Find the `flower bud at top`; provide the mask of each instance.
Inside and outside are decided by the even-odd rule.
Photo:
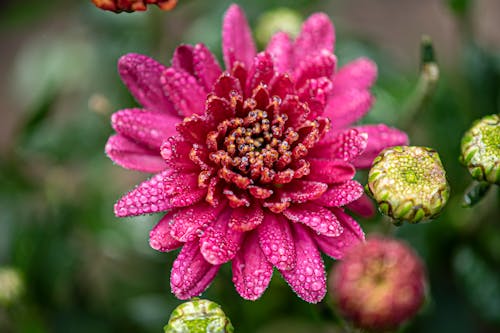
[[[493,114],[485,117],[475,122],[471,128],[466,132],[462,139],[461,146],[461,153],[460,161],[467,167],[473,178],[477,180],[499,185],[500,183],[500,118],[498,114]]]
[[[329,280],[329,285],[330,292],[342,315],[349,319],[356,326],[374,331],[382,331],[395,328],[415,315],[421,306],[424,300],[426,280],[423,265],[417,255],[405,244],[397,240],[372,237],[365,243],[361,243],[351,248],[342,261],[335,266]]]
[[[300,31],[302,23],[302,17],[298,12],[288,8],[278,8],[266,12],[259,17],[256,29],[256,38],[259,43],[263,45],[266,45],[270,39],[275,33],[280,31],[288,34],[294,39]]]
[[[449,187],[444,169],[437,152],[429,148],[412,146],[397,146],[383,150],[374,160],[369,173],[367,191],[377,201],[381,212],[393,218],[395,224],[400,224],[404,221],[414,223],[437,216],[447,202],[449,195]]]
[[[232,333],[234,330],[232,325],[228,317],[224,313],[219,305],[209,300],[195,298],[178,306],[172,313],[168,323],[164,328],[165,333]]]
[[[0,306],[8,306],[15,302],[22,294],[24,290],[24,285],[23,280],[19,272],[15,269],[6,267],[2,267],[0,270]]]

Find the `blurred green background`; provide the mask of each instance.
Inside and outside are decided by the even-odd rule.
[[[169,291],[169,269],[176,253],[157,253],[148,246],[148,231],[159,217],[149,216],[118,220],[113,214],[114,201],[146,176],[114,166],[104,154],[104,145],[111,132],[109,117],[116,110],[136,105],[116,73],[116,62],[119,56],[128,52],[144,53],[168,64],[174,49],[180,43],[204,42],[220,57],[220,31],[222,15],[231,1],[180,0],[177,9],[163,13],[153,6],[146,12],[120,15],[98,10],[88,1],[70,1],[2,0],[0,6],[0,332],[83,332],[161,332],[173,308],[181,303]],[[475,118],[500,112],[500,2],[495,0],[445,0],[324,1],[246,0],[237,2],[245,9],[252,27],[256,27],[260,15],[271,9],[285,6],[294,9],[304,18],[314,11],[324,11],[333,19],[337,33],[336,53],[341,64],[361,55],[372,57],[379,64],[379,79],[374,89],[377,99],[374,109],[363,121],[368,123],[383,122],[397,126],[404,117],[406,101],[418,81],[420,36],[424,33],[433,37],[441,71],[441,78],[432,101],[407,128],[412,144],[434,147],[440,154],[452,187],[452,196],[442,215],[431,223],[400,227],[394,231],[397,237],[407,240],[426,261],[430,283],[428,301],[417,317],[400,330],[406,332],[498,332],[500,328],[500,214],[498,189],[494,188],[480,204],[470,209],[461,208],[461,195],[470,182],[469,174],[458,162],[460,138]],[[255,302],[243,301],[232,288],[230,266],[226,264],[204,296],[221,304],[239,332],[342,332],[341,323],[328,297],[320,305],[310,305],[297,298],[277,273],[263,298]],[[367,232],[387,232],[387,224],[379,217],[362,223]],[[329,268],[333,260],[326,259]]]

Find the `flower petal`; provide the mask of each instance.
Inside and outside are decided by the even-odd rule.
[[[362,90],[370,88],[377,78],[377,66],[373,61],[367,58],[362,57],[348,63],[339,69],[335,74],[333,82],[334,82],[334,92],[339,92],[340,90],[351,89],[357,89]]]
[[[200,250],[205,260],[214,265],[222,264],[229,261],[234,258],[234,257],[239,250],[242,242],[244,233],[232,229],[228,225],[231,210],[227,210],[218,216],[217,220],[208,226],[200,238]]]
[[[278,32],[272,36],[266,48],[266,51],[271,54],[277,71],[280,73],[285,73],[290,72],[291,67],[293,59],[293,47],[292,42],[288,34],[283,32]]]
[[[178,114],[186,117],[195,114],[201,114],[204,112],[206,93],[201,85],[197,81],[195,77],[184,71],[172,68],[168,68],[163,73],[161,77],[161,81],[165,93],[173,103],[174,107]]]
[[[306,80],[312,79],[316,79],[322,77],[331,78],[334,72],[337,61],[336,57],[330,52],[326,50],[322,50],[320,53],[313,57],[309,57],[309,58],[299,64],[299,66],[295,70],[294,76],[296,84],[296,87],[300,87],[304,84]]]
[[[283,216],[270,213],[265,213],[264,220],[262,224],[257,229],[260,246],[268,261],[281,270],[289,270],[295,267],[296,261],[295,247],[289,223]]]
[[[365,194],[363,194],[360,198],[346,205],[347,208],[352,211],[358,215],[359,215],[366,218],[370,218],[374,216],[376,211],[375,207],[371,199]]]
[[[358,158],[353,161],[354,165],[359,168],[369,168],[374,158],[384,149],[391,146],[408,145],[409,141],[407,134],[404,132],[395,128],[389,127],[383,124],[379,124],[375,125],[365,125],[356,127],[357,130],[368,134],[368,143],[365,150]]]
[[[259,204],[254,204],[249,207],[239,207],[232,210],[231,217],[229,221],[229,227],[236,231],[244,232],[249,231],[254,229],[262,223],[264,218],[264,213]]]
[[[355,180],[349,180],[345,182],[337,185],[331,186],[329,188],[316,202],[320,205],[330,207],[341,207],[350,203],[358,199],[363,195],[364,191],[363,186]]]
[[[246,95],[251,97],[253,88],[254,88],[261,84],[269,84],[274,74],[274,66],[272,58],[270,54],[266,52],[261,52],[253,59],[252,66],[250,69],[246,85]]]
[[[330,184],[333,183],[342,183],[352,179],[356,171],[353,165],[347,162],[340,160],[335,160],[321,159],[311,158],[307,160],[310,164],[310,168],[311,172],[307,177],[308,180],[318,181]]]
[[[342,227],[334,214],[324,207],[311,203],[304,203],[306,204],[292,205],[283,212],[283,215],[293,222],[300,222],[307,226],[316,232],[316,233],[331,237],[340,235],[342,232]]]
[[[294,52],[295,66],[302,60],[305,59],[309,56],[313,56],[321,53],[323,49],[333,53],[335,38],[335,34],[333,25],[327,15],[322,13],[317,13],[312,15],[303,23],[301,32],[297,38],[294,47]]]
[[[332,120],[332,129],[341,129],[355,122],[364,116],[370,109],[374,101],[374,99],[370,92],[366,90],[349,89],[339,93],[330,95],[330,96],[327,102],[323,116],[328,117]]]
[[[256,48],[252,36],[251,31],[244,13],[238,5],[233,4],[228,9],[224,17],[222,35],[222,46],[225,65],[228,70],[232,69],[235,62],[238,61],[244,64],[248,70],[252,64],[256,52]]]
[[[221,265],[212,265],[205,261],[200,252],[198,241],[194,241],[185,244],[173,264],[170,279],[171,288],[176,297],[182,300],[188,299],[192,297],[197,296],[203,292],[213,280]]]
[[[312,157],[330,159],[339,159],[348,162],[359,156],[366,148],[368,143],[368,135],[353,128],[349,128],[340,132],[331,131],[319,142],[310,151],[308,156]]]
[[[220,212],[222,206],[215,208],[206,203],[200,203],[196,205],[184,208],[175,211],[175,213],[171,215],[170,223],[171,227],[170,228],[172,237],[182,242],[189,242],[194,240],[201,235],[206,227],[214,221],[215,221]]]
[[[246,238],[239,252],[237,253],[232,262],[232,270],[233,276],[232,280],[238,293],[245,299],[250,300],[255,300],[259,298],[266,289],[271,279],[273,271],[273,266],[266,258],[259,245],[259,239],[256,231],[247,234]]]
[[[326,293],[326,278],[324,265],[321,256],[308,231],[300,224],[293,225],[294,233],[294,239],[296,246],[296,250],[297,262],[295,267],[291,270],[286,271],[280,270],[280,272],[289,285],[297,294],[301,298],[310,303],[318,303],[323,299]]]
[[[301,203],[319,198],[327,189],[328,185],[324,183],[313,181],[295,180],[292,182],[283,186],[283,187],[279,189],[279,194],[282,200],[283,201],[290,200],[297,203]]]
[[[166,168],[165,162],[157,152],[142,146],[119,134],[110,137],[107,142],[105,148],[105,152],[112,161],[125,168],[150,173],[158,173]]]
[[[335,259],[342,259],[349,247],[362,241],[365,239],[364,233],[358,223],[351,217],[339,209],[334,209],[332,210],[340,222],[343,228],[343,233],[337,237],[330,237],[319,235],[315,236],[315,240],[322,252]]]
[[[221,75],[222,71],[217,61],[213,55],[204,44],[197,44],[196,46],[186,45],[182,45],[177,48],[172,59],[172,66],[177,69],[181,69],[187,72],[196,78],[198,82],[205,90],[205,92],[209,92],[217,78]]]
[[[170,222],[173,214],[173,212],[169,212],[162,218],[150,232],[149,237],[149,243],[152,248],[159,251],[164,252],[168,252],[174,250],[184,244],[171,236],[171,226]]]
[[[158,151],[164,139],[168,137],[176,134],[176,123],[181,122],[179,118],[170,114],[155,112],[149,112],[143,109],[126,109],[117,112],[112,115],[111,120],[113,128],[119,133],[139,143],[143,144],[152,149]]]
[[[165,94],[162,88],[160,78],[166,67],[153,59],[143,55],[130,53],[121,57],[118,62],[118,71],[123,81],[140,105],[151,111],[171,113],[175,115],[173,104]]]

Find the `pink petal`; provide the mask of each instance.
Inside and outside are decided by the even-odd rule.
[[[206,119],[203,117],[195,114],[185,118],[183,121],[178,123],[176,127],[178,133],[187,141],[194,143],[205,143],[206,139],[206,134],[208,131],[208,127],[206,123]]]
[[[358,199],[363,195],[364,191],[363,186],[355,180],[349,180],[345,182],[337,185],[331,186],[329,188],[316,202],[322,206],[333,207],[341,207],[350,203]]]
[[[172,61],[172,66],[177,69],[181,69],[187,72],[196,78],[198,82],[205,90],[205,92],[209,92],[217,78],[221,75],[222,71],[217,61],[213,55],[204,44],[197,44],[196,46],[184,45],[178,47],[175,52]]]
[[[171,113],[175,115],[173,105],[169,99],[164,93],[160,80],[161,75],[166,68],[165,66],[146,56],[138,54],[128,54],[121,57],[118,62],[118,71],[123,81],[140,105],[151,111]]]
[[[376,211],[374,204],[370,198],[365,194],[363,194],[360,198],[346,205],[347,208],[352,211],[358,215],[359,215],[366,218],[370,218],[374,216]]]
[[[119,217],[132,216],[158,212],[167,210],[173,207],[167,203],[165,188],[165,182],[172,174],[172,170],[165,170],[139,185],[134,189],[118,200],[114,207],[115,215]]]
[[[374,158],[384,149],[388,147],[403,145],[408,145],[409,141],[406,133],[395,128],[389,127],[383,124],[376,125],[368,125],[356,127],[357,131],[368,133],[368,144],[365,150],[358,158],[353,161],[354,165],[359,168],[369,168]]]
[[[281,73],[276,76],[273,79],[271,83],[271,92],[273,96],[277,96],[283,100],[285,99],[287,95],[293,94],[295,92],[294,83],[291,79],[289,75],[290,74],[288,74]]]
[[[249,207],[239,207],[232,210],[231,217],[229,221],[229,227],[236,231],[244,232],[249,231],[254,229],[262,223],[264,218],[264,213],[260,205],[252,205]]]
[[[373,61],[367,58],[359,58],[348,63],[342,67],[335,74],[334,81],[334,91],[337,92],[344,89],[353,89],[364,90],[370,88],[376,80],[377,74],[377,66]]]
[[[199,167],[194,162],[190,160],[189,156],[193,148],[193,143],[185,141],[180,135],[176,136],[170,137],[165,140],[160,148],[160,153],[164,160],[167,166],[176,170],[180,172],[199,172]]]
[[[342,232],[342,228],[335,215],[325,208],[313,203],[304,203],[306,204],[294,205],[291,206],[283,212],[283,215],[293,222],[300,222],[307,226],[317,233],[327,236],[339,236]]]
[[[105,152],[112,161],[125,168],[150,173],[156,173],[165,169],[166,167],[165,161],[159,156],[158,152],[138,144],[119,134],[110,137],[107,142],[105,148]]]
[[[201,235],[208,225],[215,221],[222,207],[214,208],[206,203],[199,203],[199,204],[177,210],[172,215],[170,220],[171,230],[171,236],[181,242],[189,242],[194,240]]]
[[[351,163],[340,160],[336,160],[322,159],[311,158],[307,160],[310,164],[310,168],[311,172],[307,177],[308,180],[319,181],[330,184],[335,183],[342,183],[351,179],[352,179],[355,174],[355,169]]]
[[[335,259],[342,259],[349,247],[362,241],[365,239],[364,233],[358,223],[352,218],[339,209],[333,209],[334,214],[336,215],[342,226],[344,231],[339,237],[330,237],[319,235],[315,236],[315,240],[322,252]]]
[[[298,180],[294,180],[292,183],[286,184],[281,188],[279,189],[279,193],[282,199],[286,200],[288,199],[294,202],[299,203],[303,203],[307,201],[314,200],[318,198],[327,190],[328,186],[327,184],[321,182],[311,181]]]
[[[289,270],[295,268],[296,261],[295,248],[289,222],[284,217],[280,215],[269,213],[265,213],[264,220],[262,224],[256,229],[258,233],[260,246],[268,261],[281,270]]]
[[[226,99],[230,102],[234,95],[242,95],[243,93],[241,85],[239,80],[225,72],[219,78],[214,85],[213,89],[213,93],[218,97]]]
[[[332,94],[329,98],[323,115],[332,121],[332,129],[341,129],[355,122],[364,116],[372,106],[374,99],[370,92],[366,90],[349,89],[336,94]]]
[[[259,84],[263,84],[267,85],[271,80],[274,74],[274,67],[272,59],[270,54],[266,52],[261,52],[253,59],[252,66],[250,69],[248,79],[247,77],[246,92],[247,96],[252,95],[252,90],[258,86]]]
[[[233,4],[228,9],[224,17],[222,32],[222,46],[225,65],[228,70],[232,69],[233,66],[236,61],[242,62],[248,70],[252,64],[253,60],[256,53],[256,49],[247,20],[244,13],[238,5]]]
[[[322,77],[331,78],[334,72],[337,60],[335,56],[330,52],[326,50],[323,50],[314,57],[310,57],[301,62],[295,70],[294,76],[297,87],[301,87],[307,79],[316,79]]]
[[[171,288],[176,297],[182,300],[188,299],[192,297],[199,296],[208,286],[212,282],[220,267],[220,265],[212,265],[205,261],[200,252],[198,241],[194,241],[185,244],[173,264],[170,279]]]
[[[127,109],[116,112],[112,115],[111,120],[113,128],[119,133],[139,143],[143,144],[152,149],[158,151],[164,139],[176,134],[175,124],[181,121],[178,117],[165,113],[153,112],[149,112],[142,109]]]
[[[215,95],[212,95],[208,97],[206,104],[206,111],[205,118],[208,123],[214,126],[216,126],[225,119],[229,119],[234,117],[235,111],[228,100],[224,98],[219,97]]]
[[[296,95],[287,95],[284,99],[280,107],[280,112],[284,113],[288,116],[287,125],[291,127],[296,127],[304,123],[307,119],[310,110],[307,105],[301,101]]]
[[[296,246],[297,265],[291,270],[286,271],[280,270],[280,272],[286,281],[297,294],[301,298],[310,303],[318,303],[323,299],[326,293],[326,280],[324,264],[316,245],[306,229],[298,224],[293,225],[294,233],[294,238]]]
[[[266,50],[272,56],[276,69],[280,73],[285,73],[289,72],[293,61],[293,47],[292,42],[290,38],[286,33],[282,32],[278,32],[273,35],[268,44]]]
[[[162,252],[166,252],[174,250],[181,246],[183,243],[171,236],[171,226],[170,222],[173,214],[173,212],[169,212],[162,218],[150,232],[149,237],[149,242],[150,246],[154,249]]]
[[[330,52],[333,52],[335,39],[334,27],[326,14],[321,13],[317,13],[312,15],[304,22],[300,33],[296,40],[294,47],[294,54],[295,64],[299,64],[301,60],[305,59],[309,56],[317,55],[324,49]]]
[[[214,265],[222,264],[231,260],[239,250],[243,239],[243,233],[232,229],[228,225],[231,210],[228,210],[220,215],[215,222],[209,225],[205,230],[203,234],[200,238],[200,249],[203,256],[208,262]]]
[[[339,132],[330,131],[314,148],[310,150],[309,155],[311,157],[331,159],[339,159],[348,162],[359,156],[366,148],[368,143],[368,135],[355,129],[350,128]]]
[[[232,270],[233,276],[232,280],[238,293],[245,299],[250,300],[255,300],[259,298],[266,289],[271,279],[273,271],[273,266],[266,258],[260,247],[257,232],[252,232],[247,234],[246,238],[239,252],[237,253],[232,262]]]
[[[185,116],[189,116],[193,114],[202,114],[204,110],[206,95],[203,87],[197,82],[195,77],[182,70],[177,70],[173,68],[168,68],[162,73],[161,80],[165,93],[173,103],[175,109],[179,115]]]

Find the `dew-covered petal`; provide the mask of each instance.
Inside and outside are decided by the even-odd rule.
[[[114,129],[119,133],[158,152],[163,140],[168,137],[176,134],[176,123],[181,121],[178,117],[167,113],[153,112],[149,112],[143,109],[126,109],[114,113],[111,118],[111,122]]]
[[[244,299],[251,300],[255,300],[259,298],[266,289],[271,279],[273,271],[273,265],[269,262],[259,246],[259,239],[256,231],[248,233],[241,248],[232,261],[232,279],[237,291]]]
[[[162,89],[160,78],[166,67],[153,59],[143,55],[130,53],[121,57],[118,62],[118,71],[123,81],[140,105],[151,111],[171,113],[175,115],[173,105]]]
[[[240,232],[249,231],[254,229],[261,224],[264,218],[264,213],[259,204],[254,204],[249,207],[239,207],[232,210],[231,217],[229,221],[229,227],[235,230]]]
[[[266,52],[261,52],[254,58],[249,73],[247,80],[246,88],[246,92],[247,96],[250,96],[253,89],[254,88],[261,84],[269,84],[274,74],[274,67],[272,58],[270,54]]]
[[[314,147],[310,151],[308,156],[312,157],[330,159],[340,159],[348,162],[359,156],[366,149],[368,142],[368,135],[353,128],[349,128],[340,132],[331,131]]]
[[[298,64],[302,59],[319,54],[323,49],[333,53],[335,38],[335,34],[333,25],[327,15],[323,13],[317,13],[312,15],[303,23],[301,31],[296,40],[294,47],[294,54],[295,64]]]
[[[169,137],[163,142],[160,148],[160,153],[164,160],[167,166],[176,170],[183,173],[190,172],[199,172],[199,166],[189,159],[189,154],[192,152],[193,144],[185,140],[179,135],[177,136]]]
[[[293,61],[293,47],[292,42],[288,34],[283,32],[278,32],[272,36],[266,48],[266,51],[271,54],[275,65],[278,72],[283,73],[289,72]]]
[[[256,229],[258,233],[259,241],[260,246],[268,261],[279,269],[284,270],[289,270],[295,267],[296,261],[295,248],[289,222],[281,215],[269,213],[265,213],[264,220],[262,224]]]
[[[294,77],[297,87],[301,87],[305,82],[307,80],[312,79],[316,79],[322,77],[331,78],[334,72],[337,60],[335,56],[332,53],[325,49],[315,56],[310,57],[299,63],[294,73]]]
[[[358,158],[353,161],[353,164],[358,168],[369,168],[374,158],[385,148],[393,146],[408,145],[409,141],[407,134],[404,132],[395,128],[389,127],[383,124],[378,124],[374,125],[365,125],[356,127],[357,130],[368,134],[368,143],[365,150]]]
[[[341,160],[333,160],[323,159],[311,158],[307,160],[310,164],[310,168],[311,172],[306,178],[310,180],[318,181],[330,184],[335,183],[342,183],[351,179],[352,179],[355,174],[355,169],[353,165],[348,162]]]
[[[235,96],[237,95],[241,96],[243,93],[241,84],[239,80],[233,76],[232,76],[225,72],[223,75],[221,75],[215,83],[213,89],[213,93],[217,96],[225,99],[229,101]]]
[[[217,78],[221,75],[222,71],[217,61],[213,55],[204,44],[198,44],[194,46],[188,45],[182,45],[177,48],[172,59],[172,66],[177,69],[181,69],[187,72],[196,78],[198,82],[205,90],[205,92],[209,92]]]
[[[215,95],[212,95],[207,98],[206,107],[206,111],[205,118],[207,122],[213,126],[217,126],[221,122],[226,119],[234,118],[235,111],[228,100]]]
[[[152,248],[158,251],[165,252],[171,251],[176,249],[184,243],[179,241],[175,238],[171,236],[171,231],[172,229],[170,221],[171,221],[175,211],[171,211],[164,216],[156,225],[150,232],[149,237],[149,243]]]
[[[198,241],[196,240],[185,244],[173,264],[170,279],[171,288],[176,297],[182,300],[188,299],[192,297],[199,296],[208,286],[211,283],[220,267],[220,265],[211,265],[205,260],[200,252]]]
[[[333,80],[334,84],[334,92],[339,92],[346,89],[357,89],[362,90],[370,88],[376,80],[377,74],[377,66],[373,61],[364,57],[362,57],[348,63],[342,67],[336,72]]]
[[[322,206],[331,207],[341,207],[350,203],[358,199],[363,195],[364,191],[363,186],[355,180],[348,180],[346,182],[331,186],[329,188],[316,202]]]
[[[349,247],[362,241],[364,242],[365,236],[359,224],[351,217],[339,209],[334,208],[332,211],[337,217],[343,227],[343,231],[341,235],[337,237],[330,237],[319,235],[314,236],[315,240],[322,252],[335,259],[342,259]]]
[[[150,173],[158,173],[166,168],[165,161],[159,156],[158,152],[145,147],[134,142],[120,134],[110,136],[105,146],[105,152],[112,161],[125,168]]]
[[[374,216],[376,212],[375,206],[371,199],[365,194],[364,193],[361,197],[354,201],[346,205],[346,208],[360,216],[367,218],[370,218]]]
[[[328,236],[337,236],[341,234],[342,228],[335,215],[329,210],[319,205],[312,203],[303,203],[305,204],[292,205],[283,212],[283,215],[293,222],[300,222],[312,229],[316,233]]]
[[[206,227],[216,219],[222,207],[215,208],[206,203],[200,203],[196,205],[176,210],[174,214],[172,214],[170,222],[171,226],[170,228],[172,237],[182,242],[189,242],[194,240],[201,235]]]
[[[236,254],[240,248],[243,238],[244,233],[235,230],[229,227],[229,222],[231,210],[226,210],[218,216],[215,222],[214,222],[207,227],[200,238],[200,250],[205,259],[210,263],[214,265],[222,264],[231,260]]]
[[[244,13],[238,5],[233,4],[228,9],[224,17],[222,32],[222,47],[224,60],[226,69],[231,69],[236,61],[243,63],[247,69],[251,67],[256,52],[256,48],[252,36],[251,31]]]
[[[280,272],[286,281],[297,294],[301,298],[310,303],[318,303],[323,299],[326,293],[326,277],[324,265],[320,254],[308,231],[298,223],[293,226],[296,249],[297,262],[294,268],[288,271],[280,270]]]
[[[328,185],[322,182],[299,180],[294,180],[293,182],[286,184],[281,188],[279,190],[279,195],[283,201],[289,200],[298,203],[303,203],[307,201],[314,200],[318,198],[328,189]]]
[[[293,94],[295,92],[294,83],[290,77],[288,73],[280,73],[274,77],[271,83],[271,94],[278,97],[283,100],[289,95]]]
[[[165,93],[173,103],[174,107],[178,114],[186,117],[195,114],[202,114],[204,111],[206,96],[207,95],[203,88],[197,81],[195,77],[182,70],[172,68],[168,68],[163,73],[161,77],[161,82]]]
[[[370,92],[366,90],[349,89],[336,94],[332,94],[328,99],[323,116],[328,117],[332,120],[332,129],[341,129],[355,122],[364,116],[370,109],[374,101],[374,99]]]

